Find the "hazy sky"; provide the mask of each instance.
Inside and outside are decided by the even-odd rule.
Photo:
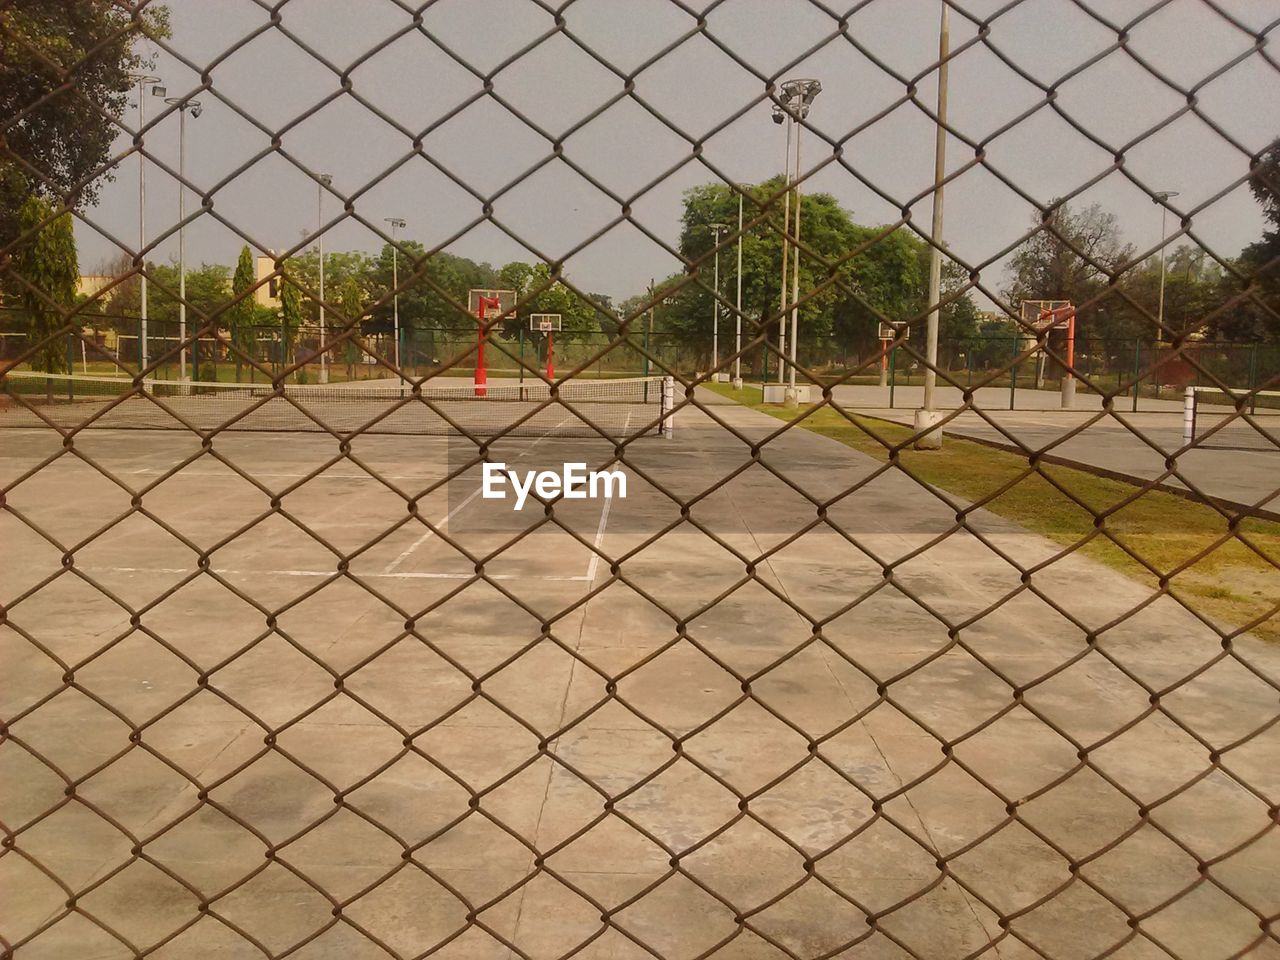
[[[157,69],[174,97],[198,89],[205,70],[212,89],[199,92],[205,114],[188,125],[188,179],[211,194],[214,211],[262,248],[286,249],[317,229],[317,187],[295,164],[334,176],[333,188],[371,222],[395,215],[410,222],[402,235],[434,247],[480,216],[483,203],[442,171],[489,197],[535,166],[536,171],[494,200],[494,215],[521,243],[492,224],[481,224],[449,245],[452,252],[493,263],[565,254],[619,215],[619,204],[551,154],[551,142],[624,90],[624,78],[684,35],[692,36],[635,75],[635,98],[625,97],[564,139],[565,156],[618,195],[632,200],[632,216],[673,248],[677,243],[682,191],[717,178],[708,164],[732,179],[753,182],[781,172],[784,140],[761,102],[713,135],[709,133],[762,96],[767,77],[815,76],[824,84],[809,121],[829,141],[842,141],[845,167],[829,162],[805,188],[831,192],[863,223],[889,222],[932,182],[933,122],[914,104],[906,102],[848,140],[849,134],[905,96],[905,80],[936,61],[939,0],[871,0],[855,5],[844,36],[836,16],[809,0],[730,0],[712,5],[702,34],[694,17],[669,0],[579,0],[562,5],[566,36],[535,0],[442,0],[428,4],[415,31],[412,14],[392,0],[288,0],[275,28],[267,5],[245,0],[169,0],[176,54],[160,53]],[[1246,175],[1249,155],[1280,135],[1280,72],[1255,49],[1256,38],[1229,23],[1202,0],[1093,0],[1092,9],[1116,25],[1133,20],[1127,44],[1060,85],[1056,104],[1106,145],[1094,145],[1046,106],[998,136],[995,132],[1045,99],[983,43],[959,53],[951,69],[951,122],[968,137],[986,143],[986,162],[1039,201],[1072,191],[1106,171],[1122,146],[1127,174],[1153,190],[1177,190],[1198,237],[1223,255],[1234,255],[1262,231],[1260,211],[1243,183],[1201,211],[1197,209]],[[1067,0],[1026,0],[990,23],[989,45],[1035,77],[1050,84],[1116,43],[1116,33]],[[976,167],[948,188],[945,238],[957,256],[973,262],[993,257],[1029,228],[1033,207],[990,172]],[[622,224],[568,259],[567,273],[582,287],[621,298],[680,268],[677,259],[630,224]],[[1144,250],[1160,242],[1160,209],[1122,172],[1114,171],[1086,191],[1079,202],[1097,202],[1120,216],[1126,239]],[[137,238],[137,158],[130,157],[87,218],[131,246]],[[232,263],[244,239],[207,215],[187,230],[188,260]],[[154,239],[177,221],[177,183],[157,165],[148,164],[148,230]],[[976,35],[973,19],[992,16],[1008,0],[967,0],[952,7],[953,47]],[[1215,0],[1256,33],[1280,14],[1278,0]],[[158,161],[177,168],[178,124],[174,114],[148,132],[145,149]],[[327,249],[377,249],[381,239],[349,219],[326,232]],[[110,239],[80,223],[82,269],[88,273],[119,250]],[[803,161],[806,170],[832,159],[832,144],[806,132]],[[483,95],[484,74],[548,33],[548,38],[494,75],[492,96]],[[973,148],[952,137],[947,165],[954,170],[974,158]],[[1237,147],[1184,107],[1191,87],[1199,108]],[[385,114],[385,120],[342,90],[342,74],[349,69],[351,91]],[[919,96],[932,105],[937,86],[932,74],[920,82]],[[983,284],[1003,286],[999,263],[983,271]],[[926,199],[912,209],[918,223],[927,227],[931,207]],[[422,149],[438,166],[413,153],[413,138],[429,130]],[[155,258],[176,257],[176,238],[159,245]],[[341,200],[326,196],[326,218],[340,216]],[[156,120],[162,101],[148,97],[148,121]],[[271,152],[271,132],[279,132],[283,155]],[[525,113],[533,126],[512,114],[496,97]],[[702,161],[691,144],[704,139]]]

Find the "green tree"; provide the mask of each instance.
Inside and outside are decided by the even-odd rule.
[[[1250,189],[1262,207],[1267,226],[1259,240],[1244,249],[1233,266],[1244,277],[1244,281],[1224,272],[1219,287],[1219,303],[1238,301],[1234,308],[1219,312],[1212,322],[1216,336],[1245,341],[1280,340],[1280,140],[1260,157],[1251,174]]]
[[[1065,203],[1054,208],[1045,221],[1037,215],[1032,222],[1040,229],[1016,250],[1009,263],[1010,281],[1004,292],[1005,299],[1016,313],[1022,300],[1070,300],[1079,307],[1077,318],[1077,337],[1112,338],[1154,334],[1151,321],[1144,319],[1136,324],[1133,315],[1120,309],[1114,297],[1104,301],[1099,297],[1108,281],[1107,273],[1115,271],[1134,256],[1134,248],[1122,241],[1116,217],[1096,204],[1077,211]],[[1156,302],[1152,300],[1146,306],[1155,314]]]
[[[874,343],[881,317],[902,321],[916,319],[924,309],[926,271],[922,266],[924,245],[906,229],[889,230],[861,225],[830,194],[802,194],[799,331],[802,344],[835,340],[847,345]],[[710,288],[714,271],[712,224],[723,223],[731,228],[721,255],[721,300],[732,305],[736,299],[738,192],[716,183],[687,191],[680,252],[695,264],[684,275],[669,278],[658,286],[667,296],[659,327],[709,359],[713,318]],[[782,233],[784,210],[781,178],[745,188],[742,285],[744,335],[750,338],[762,334],[772,343],[777,343],[781,305]],[[732,309],[726,307],[721,316],[721,360],[728,356],[724,336],[735,327]],[[788,298],[793,283],[788,277]]]
[[[361,345],[361,320],[366,307],[365,295],[355,276],[347,276],[339,289],[338,304],[340,315],[337,319],[337,329],[334,337],[343,335],[354,328],[352,333],[343,342],[340,353],[347,368],[348,380],[355,379],[357,366],[364,358],[364,352]]]
[[[498,287],[515,291],[521,304],[516,316],[506,321],[498,331],[499,338],[509,342],[523,338],[532,344],[538,366],[546,360],[548,340],[545,335],[529,330],[529,316],[537,313],[558,314],[561,318],[562,331],[555,335],[555,342],[561,345],[583,341],[602,332],[601,320],[608,318],[605,308],[552,276],[551,268],[544,263],[530,264],[518,261],[507,264],[498,271]],[[515,355],[508,345],[507,351]]]
[[[1269,226],[1259,244],[1259,252],[1273,259],[1280,256],[1280,141],[1276,141],[1263,155],[1250,174],[1250,189],[1261,206]]]
[[[33,369],[50,373],[67,373],[67,338],[56,334],[71,323],[71,313],[75,306],[79,270],[71,216],[68,212],[54,218],[55,208],[45,200],[33,194],[22,206],[18,220],[19,233],[29,238],[18,247],[13,268],[22,281],[20,301],[28,322],[29,342],[35,350],[28,358]]]
[[[226,313],[231,342],[234,348],[236,372],[236,381],[240,382],[242,378],[242,366],[245,356],[252,356],[256,340],[255,324],[258,314],[252,291],[256,281],[255,262],[249,246],[245,245],[240,253],[232,281],[232,304]]]
[[[0,4],[0,117],[23,117],[0,134],[0,249],[14,240],[20,208],[30,192],[67,197],[74,206],[93,203],[103,182],[110,180],[110,151],[119,129],[112,120],[125,112],[133,85],[129,75],[147,70],[152,64],[132,49],[135,42],[142,37],[160,38],[169,36],[168,9],[158,4],[149,4],[136,20],[131,5],[110,0],[12,0]]]
[[[282,360],[286,367],[296,363],[296,349],[298,336],[302,323],[302,294],[298,287],[288,279],[288,264],[284,264],[283,271],[286,275],[281,279],[280,298],[281,302],[280,321],[280,334],[283,353]]]

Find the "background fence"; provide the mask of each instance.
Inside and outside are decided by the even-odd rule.
[[[1275,389],[1280,383],[1280,343],[1199,341],[1178,349],[1149,339],[1078,339],[1075,344],[1075,373],[1080,391],[1144,398],[1178,398],[1186,386],[1224,385],[1241,390]],[[711,367],[711,345],[667,332],[639,332],[622,339],[605,333],[564,331],[553,338],[555,374],[592,378],[644,376],[663,368],[692,379]],[[1027,337],[994,337],[939,340],[938,381],[965,389],[979,385],[1010,390],[1010,409],[1016,409],[1019,390],[1060,391],[1063,366],[1053,355],[1034,350],[1035,342]],[[461,326],[402,330],[400,364],[407,375],[422,378],[445,369],[465,373],[476,359],[476,327]],[[84,339],[67,334],[66,363],[73,372],[122,377],[140,364],[141,323],[135,320],[92,329]],[[800,341],[797,361],[815,383],[880,383],[880,346],[856,346],[832,339]],[[296,366],[294,381],[316,383],[320,375],[320,331],[314,325],[299,329],[290,352],[277,325],[250,328],[243,341],[245,353],[273,372]],[[393,334],[379,331],[332,344],[329,354],[332,380],[387,378],[393,374],[374,355],[393,365],[396,354]],[[491,335],[485,362],[492,376],[509,377],[546,372],[546,339],[522,330]],[[188,349],[187,363],[199,379],[235,380],[237,363],[225,329],[217,340],[207,336]],[[180,375],[178,324],[149,320],[150,378],[177,379]],[[919,343],[891,348],[884,362],[889,387],[922,385],[926,370]],[[786,369],[773,343],[750,346],[742,352],[741,367],[744,380],[775,382]],[[12,318],[0,322],[0,359],[29,369],[26,325]],[[727,377],[734,340],[727,338],[721,342],[720,367]],[[242,361],[239,375],[246,380],[265,380],[267,375]],[[343,332],[335,326],[326,334],[331,342]]]

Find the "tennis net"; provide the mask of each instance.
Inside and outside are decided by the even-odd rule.
[[[620,439],[649,434],[671,436],[674,424],[674,390],[671,378],[657,377],[599,380],[568,380],[553,386],[541,381],[490,383],[485,396],[479,397],[469,379],[430,380],[415,387],[411,381],[385,380],[324,384],[191,382],[50,374],[28,371],[9,371],[0,376],[0,427],[38,427],[171,430],[285,432],[327,432],[342,436],[360,434],[605,437]]]
[[[1187,388],[1184,418],[1184,440],[1199,447],[1263,450],[1280,452],[1280,391],[1193,386]]]

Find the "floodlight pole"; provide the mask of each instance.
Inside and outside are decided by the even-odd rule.
[[[193,118],[200,116],[200,101],[181,98],[172,98],[165,100],[166,104],[178,107],[179,113],[180,150],[179,165],[179,339],[180,381],[189,380],[187,362],[187,312],[185,246],[185,235],[186,131],[185,127],[188,109],[192,111]],[[193,367],[196,362],[193,348]]]
[[[720,276],[719,270],[720,256],[719,245],[722,232],[728,229],[724,224],[717,223],[710,226],[713,234],[713,243],[715,247],[713,294],[712,298],[713,314],[713,353],[711,369],[712,379],[718,380],[718,368],[719,364],[718,351],[718,323],[720,308],[719,296],[720,292],[719,280]]]
[[[737,258],[736,297],[736,326],[734,371],[732,385],[734,389],[742,389],[741,364],[742,304],[743,283],[742,279],[743,257],[744,195],[740,185],[739,195]]]
[[[781,282],[777,382],[781,383],[783,379],[783,369],[786,352],[786,324],[788,301],[788,285],[789,234],[791,227],[790,203],[791,199],[791,121],[786,119],[786,143],[784,157],[784,220],[782,237]]]
[[[799,184],[801,173],[801,127],[815,98],[822,90],[821,82],[813,79],[796,79],[784,82],[774,114],[775,122],[787,124],[787,194],[784,236],[783,263],[783,286],[780,342],[779,383],[783,382],[782,363],[789,360],[790,372],[784,394],[785,404],[795,407],[797,400],[795,369],[798,340],[798,319],[801,207]],[[790,211],[791,185],[796,184],[795,194],[796,214],[794,235],[791,239],[794,253],[790,310],[791,332],[791,347],[788,355],[785,345],[788,306],[786,283],[787,257],[787,232],[790,228]],[[795,167],[793,180],[790,169],[790,136],[792,125],[796,130]]]
[[[392,238],[393,262],[393,325],[395,341],[394,358],[401,389],[403,395],[404,381],[401,362],[401,332],[399,312],[398,265],[397,229],[407,227],[407,221],[397,218],[383,218],[391,226]]]
[[[319,302],[318,307],[320,356],[321,364],[319,383],[324,384],[329,383],[329,371],[326,332],[325,297],[325,258],[323,232],[323,205],[324,187],[332,184],[332,175],[320,174],[318,181],[318,244],[319,266]]]
[[[1167,207],[1167,201],[1180,195],[1175,191],[1162,191],[1154,195],[1153,202],[1161,204],[1162,214],[1161,240],[1160,255],[1160,277],[1158,307],[1158,327],[1157,336],[1159,340],[1164,341],[1164,327],[1163,329],[1165,298],[1166,276]]]
[[[792,118],[796,128],[795,145],[795,232],[793,248],[792,291],[790,307],[790,344],[788,385],[784,395],[785,406],[793,407],[798,404],[798,396],[796,386],[796,368],[798,337],[798,312],[801,232],[801,195],[799,183],[801,175],[801,141],[802,127],[799,116]],[[807,116],[807,106],[802,106],[803,114]]]
[[[140,265],[139,277],[140,283],[139,369],[144,372],[149,363],[148,337],[148,285],[145,270],[146,225],[145,216],[145,156],[143,148],[143,132],[146,125],[145,99],[146,87],[160,84],[160,78],[143,74],[135,74],[130,77],[138,84],[138,106],[139,116],[138,139],[139,174],[139,244],[138,253]],[[162,95],[165,91],[163,87],[155,87]]]
[[[942,449],[943,435],[940,428],[930,430],[940,419],[935,408],[936,370],[938,359],[938,339],[940,312],[944,207],[946,128],[948,96],[949,50],[949,0],[942,0],[939,40],[939,60],[933,210],[930,253],[929,304],[926,332],[926,360],[923,407],[915,415],[915,448],[920,449]]]

